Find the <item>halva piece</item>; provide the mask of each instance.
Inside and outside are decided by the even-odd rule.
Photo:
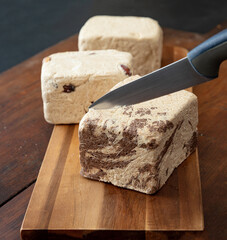
[[[63,124],[78,123],[87,111],[89,105],[107,92],[116,84],[132,74],[132,65],[131,67],[132,58],[131,54],[126,52],[122,52],[115,50],[97,50],[99,51],[67,52],[53,54],[43,60],[41,79],[42,96],[43,100],[44,116],[47,122],[55,124]]]
[[[87,21],[80,31],[78,44],[79,50],[112,49],[116,49],[122,51],[130,52],[133,57],[133,64],[134,74],[144,75],[161,67],[161,63],[163,34],[162,30],[157,21],[147,17],[136,17],[130,16],[126,17],[112,16],[94,16]]]
[[[81,174],[85,177],[92,179],[110,183],[117,186],[130,189],[149,194],[153,194],[163,186],[172,173],[174,169],[180,165],[195,149],[197,144],[197,127],[198,121],[197,98],[194,94],[183,90],[168,95],[134,105],[124,106],[119,106],[109,109],[90,109],[80,122],[79,129],[80,150]],[[118,87],[139,77],[132,76],[116,86]]]

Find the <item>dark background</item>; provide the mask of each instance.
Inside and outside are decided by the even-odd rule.
[[[218,24],[227,19],[227,0],[190,0],[186,1],[182,0],[92,0],[0,0],[0,72],[1,72],[26,59],[46,48],[78,32],[81,27],[88,18],[94,15],[123,15],[146,16],[151,17],[159,21],[161,26],[182,30],[202,33],[206,33]]]

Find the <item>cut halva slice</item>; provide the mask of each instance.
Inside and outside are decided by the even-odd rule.
[[[44,110],[44,116],[47,122],[55,124],[63,124],[78,123],[86,112],[89,105],[107,92],[116,84],[131,75],[132,67],[131,68],[132,57],[130,53],[117,51],[118,50],[100,50],[98,51],[68,52],[53,54],[43,60],[41,79],[42,94]]]
[[[79,129],[80,150],[81,174],[85,177],[97,180],[111,183],[117,186],[135,190],[148,194],[152,194],[162,187],[170,176],[175,168],[179,165],[195,150],[197,143],[197,126],[198,122],[197,97],[192,93],[183,90],[162,97],[137,104],[128,106],[119,106],[109,109],[90,109],[80,122]],[[116,88],[139,77],[138,76],[133,76],[118,84]]]

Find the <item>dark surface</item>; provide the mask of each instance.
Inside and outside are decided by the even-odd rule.
[[[32,191],[34,187],[34,184],[33,184],[10,201],[2,207],[0,209],[0,239],[3,240],[19,240],[20,238],[20,231],[19,233],[20,225],[23,220],[24,214],[26,210],[28,202],[30,198]]]
[[[45,152],[50,135],[53,126],[44,122],[41,102],[40,89],[40,70],[42,58],[54,52],[70,50],[76,50],[77,36],[73,36],[31,58],[0,75],[1,94],[0,103],[0,136],[1,140],[0,149],[0,194],[1,198],[0,219],[0,240],[9,240],[19,239],[19,231],[24,213]],[[227,110],[227,87],[226,83],[227,73],[227,61],[221,65],[220,78],[195,87],[195,91],[199,100],[199,159],[201,174],[202,191],[205,223],[205,231],[199,232],[171,232],[147,233],[146,239],[171,239],[190,240],[194,239],[207,240],[225,240],[227,235],[226,228],[226,205],[227,193],[225,185],[226,173],[227,137],[226,132]],[[167,29],[164,29],[164,41],[166,45],[177,45],[190,49],[194,47],[216,32],[226,27],[226,24],[217,28],[209,34],[203,35]],[[121,239],[115,235],[118,233],[104,236],[100,239]],[[91,239],[99,239],[95,234],[91,233]],[[129,236],[124,239],[134,239],[138,236]]]
[[[89,17],[99,14],[149,16],[158,20],[161,26],[195,32],[205,33],[226,19],[227,0],[212,1],[204,0],[177,1],[161,0],[113,0],[109,1],[97,0],[0,0],[0,72],[13,66],[54,44],[77,32]],[[0,195],[0,240],[19,239],[19,231],[25,210],[47,146],[53,126],[44,122],[40,94],[40,73],[41,59],[45,56],[54,52],[76,49],[76,39],[74,38],[44,52],[0,75],[1,92],[0,103]],[[212,239],[224,240],[226,235],[226,218],[225,214],[226,206],[226,192],[224,183],[225,177],[227,141],[226,136],[226,95],[226,82],[222,81],[211,82],[197,88],[195,92],[199,95],[200,121],[199,152],[205,220],[205,232],[193,234],[182,233],[176,238],[169,235],[170,239]],[[204,39],[204,35],[173,31],[166,29],[165,34],[171,44],[175,44],[191,49]],[[225,66],[225,77],[227,71]]]
[[[59,44],[53,49],[48,49],[20,64],[10,70],[0,74],[0,135],[1,142],[0,147],[0,208],[18,194],[29,186],[35,181],[47,147],[53,127],[53,125],[49,124],[44,120],[43,113],[43,109],[41,95],[40,76],[42,59],[46,56],[56,51],[76,50],[77,41],[77,37],[72,37],[71,42],[66,45]]]
[[[227,4],[227,0],[218,0],[214,1],[204,0],[187,0],[189,1],[175,0],[108,0],[19,0],[0,0],[0,54],[1,58],[0,65],[0,72],[5,70],[18,63],[28,58],[42,50],[78,32],[88,18],[95,15],[124,15],[147,16],[158,20],[161,26],[171,28],[188,31],[203,33],[207,32],[226,19]]]

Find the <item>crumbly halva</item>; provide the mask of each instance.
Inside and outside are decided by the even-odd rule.
[[[79,127],[81,173],[84,177],[110,183],[117,186],[134,190],[149,194],[153,194],[163,186],[172,173],[174,169],[180,165],[195,149],[197,144],[197,126],[198,122],[197,97],[192,93],[183,90],[162,97],[137,104],[128,106],[119,106],[109,109],[89,109],[89,112],[82,118]],[[138,76],[133,76],[118,84],[116,88],[139,77]]]

